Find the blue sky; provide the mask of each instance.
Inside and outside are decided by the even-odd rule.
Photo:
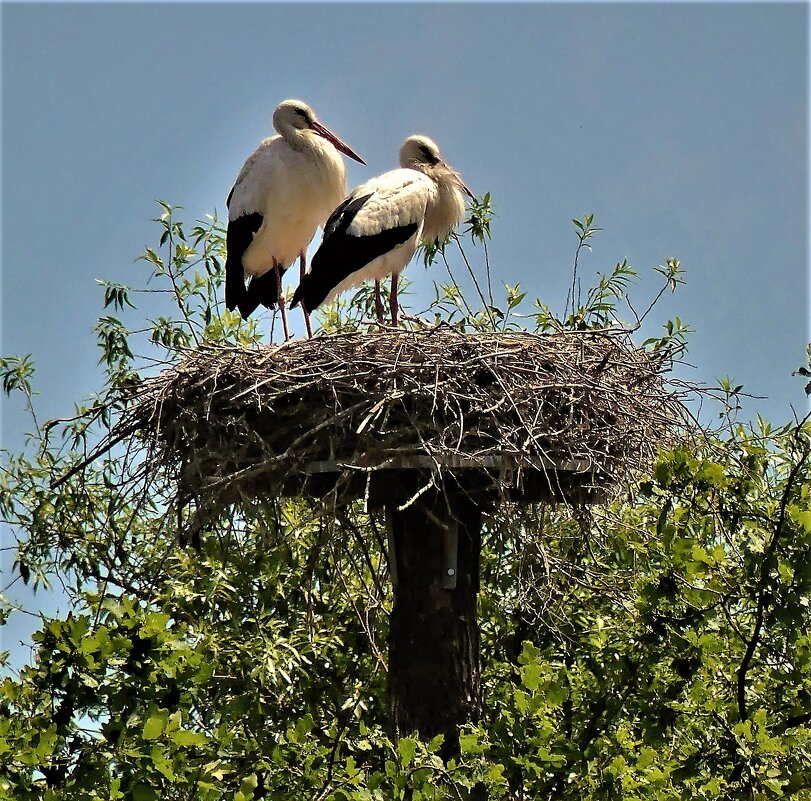
[[[646,276],[669,256],[681,258],[688,284],[664,304],[652,328],[676,314],[692,326],[689,379],[711,382],[727,374],[763,399],[746,405],[749,416],[758,410],[777,423],[791,418],[790,403],[803,410],[802,382],[789,374],[802,363],[807,339],[808,9],[802,4],[557,4],[280,5],[270,4],[2,5],[2,354],[32,354],[37,364],[42,417],[62,415],[99,384],[98,351],[92,328],[102,305],[96,277],[139,285],[147,268],[135,259],[156,237],[156,198],[184,205],[189,223],[223,204],[244,158],[269,134],[272,109],[285,97],[302,97],[369,165],[347,164],[350,187],[395,166],[398,145],[411,132],[431,135],[477,194],[490,190],[496,211],[491,252],[495,280],[516,284],[562,312],[576,243],[570,219],[592,211],[603,230],[580,265],[584,280],[624,258]],[[3,447],[19,447],[27,422],[15,404],[2,400]],[[429,296],[428,277],[420,265],[407,269],[418,295]],[[631,293],[640,307],[656,288],[650,277]]]

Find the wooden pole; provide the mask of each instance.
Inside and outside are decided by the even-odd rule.
[[[479,507],[460,489],[445,493],[434,490],[423,494],[402,511],[391,505],[387,508],[395,562],[394,602],[390,621],[389,644],[389,709],[394,739],[416,732],[426,741],[441,733],[445,738],[441,754],[446,759],[458,754],[458,732],[461,724],[478,720],[480,709],[480,643],[477,613],[481,535],[481,513]]]

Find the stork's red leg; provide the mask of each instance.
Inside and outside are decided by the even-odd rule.
[[[285,342],[290,338],[286,313],[285,300],[282,289],[282,272],[278,263],[274,258],[273,263],[273,267],[276,276],[277,290],[277,301],[282,321],[284,336]]]
[[[312,328],[309,314],[303,301],[300,305],[301,305],[308,337],[310,339],[312,339]],[[304,250],[302,250],[299,255],[300,267],[300,284],[303,280],[306,273],[306,255]]]
[[[398,308],[399,310],[397,294],[398,291],[399,273],[393,273],[391,281],[390,298],[390,305],[392,320],[392,326],[396,328],[398,325]]]
[[[308,337],[308,339],[312,339],[313,334],[312,333],[311,323],[310,319],[309,314],[303,302],[299,305],[301,305]]]
[[[378,323],[382,325],[384,324],[384,315],[381,291],[381,285],[379,280],[375,280],[375,305]]]

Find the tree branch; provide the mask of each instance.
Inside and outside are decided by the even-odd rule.
[[[745,696],[747,675],[756,650],[759,644],[767,602],[765,590],[772,562],[785,522],[789,498],[799,473],[809,455],[809,446],[805,445],[802,455],[791,469],[781,498],[779,515],[772,539],[764,552],[757,587],[757,604],[754,629],[737,674],[737,704],[740,718],[743,722],[748,719],[748,713]],[[796,430],[799,431],[807,416]]]

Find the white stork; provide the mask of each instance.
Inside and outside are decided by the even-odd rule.
[[[302,277],[305,272],[306,250],[318,226],[324,224],[330,213],[346,194],[345,166],[338,150],[361,163],[366,164],[353,150],[320,122],[308,105],[298,100],[285,100],[274,110],[273,126],[280,135],[266,139],[246,161],[226,201],[228,211],[225,305],[230,311],[238,307],[244,320],[260,305],[271,308],[278,303],[282,318],[285,340],[289,337],[281,279],[283,272],[299,257]],[[304,315],[309,334],[309,319]]]
[[[370,278],[375,279],[375,299],[378,322],[383,323],[383,306],[380,293],[380,281],[391,273],[390,307],[393,327],[398,325],[397,287],[399,274],[411,260],[419,242],[443,241],[459,222],[465,211],[464,193],[473,198],[457,172],[443,161],[438,146],[426,136],[414,135],[404,141],[399,154],[401,168],[390,171],[359,186],[336,208],[326,223],[322,242],[312,260],[311,271],[304,276],[294,295],[291,306],[301,303],[307,314],[339,293]]]

